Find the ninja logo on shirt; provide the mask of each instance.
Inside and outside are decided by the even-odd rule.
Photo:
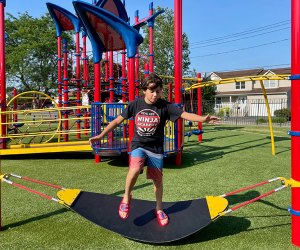
[[[137,114],[135,118],[135,123],[137,131],[137,133],[141,136],[152,136],[155,132],[157,127],[160,122],[160,118],[158,114],[154,111],[149,109],[144,109],[137,113]]]

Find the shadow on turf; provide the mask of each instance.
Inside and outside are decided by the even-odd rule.
[[[63,208],[58,210],[45,214],[34,217],[21,221],[9,224],[2,227],[3,230],[7,230],[11,228],[17,227],[40,220],[44,219],[57,215],[68,212],[70,212],[70,210],[66,208]]]
[[[185,238],[175,242],[168,243],[167,245],[172,246],[177,246],[191,244],[213,240],[220,238],[238,234],[244,231],[250,231],[275,227],[290,225],[290,223],[286,223],[249,229],[251,222],[250,220],[244,217],[224,216],[211,223],[211,224],[199,231]],[[239,204],[243,202],[248,201],[252,199],[261,195],[259,191],[249,191],[243,194],[234,195],[226,197],[231,207],[235,204]],[[278,206],[270,202],[262,200],[258,200],[257,202],[260,202],[266,205],[270,206],[279,210],[287,211],[287,209]],[[262,217],[269,217],[271,218],[281,216],[290,216],[288,213],[287,214],[277,215],[265,215]],[[251,217],[256,217],[255,215]]]
[[[192,145],[200,145],[198,144],[202,142],[198,142],[198,140],[197,136],[193,136],[192,138],[188,139],[185,137],[184,143],[185,142],[184,148],[189,147]],[[212,138],[207,138],[203,139],[203,142],[211,142],[217,139],[222,139],[227,138],[238,137],[241,135],[235,135],[237,134],[233,135],[227,136],[229,135],[224,136],[220,136]],[[205,138],[205,133],[204,136]]]
[[[144,188],[148,186],[152,186],[153,185],[152,182],[149,182],[139,185],[134,186],[133,190],[131,191],[133,191]],[[125,189],[123,190],[121,190],[113,193],[110,195],[116,196],[121,195],[125,193]]]
[[[189,236],[181,240],[171,243],[170,243],[166,245],[172,246],[176,246],[192,244],[213,240],[220,238],[238,234],[241,232],[248,230],[251,224],[250,220],[244,218],[229,216],[225,216],[227,217],[222,217],[212,223],[206,227],[192,235]]]
[[[225,155],[230,154],[236,152],[243,152],[243,151],[258,147],[263,146],[270,144],[269,140],[265,141],[268,137],[257,139],[249,141],[238,143],[231,143],[235,141],[229,141],[230,145],[219,147],[206,146],[202,145],[197,142],[192,142],[189,146],[185,146],[186,150],[184,151],[181,168],[184,168],[207,162],[222,158]],[[166,161],[166,168],[177,168],[179,167],[174,165],[175,161],[167,158]],[[250,143],[255,143],[255,145],[251,144],[247,146]]]
[[[230,205],[239,204],[253,199],[261,195],[261,193],[255,190],[251,190],[242,194],[237,194],[226,197]],[[255,202],[259,202],[268,206],[270,206],[279,210],[286,211],[287,211],[287,208],[284,208],[272,203],[271,202],[260,199]]]

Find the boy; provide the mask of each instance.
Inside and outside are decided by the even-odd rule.
[[[162,226],[168,225],[168,216],[164,213],[162,205],[163,189],[162,171],[163,165],[163,155],[164,129],[166,121],[170,120],[174,122],[180,117],[187,120],[197,122],[206,122],[213,123],[217,122],[219,118],[207,115],[203,117],[198,115],[185,112],[174,105],[162,99],[162,81],[160,77],[152,73],[145,79],[141,85],[145,97],[139,98],[129,103],[123,113],[114,120],[103,130],[101,134],[89,139],[91,145],[99,140],[115,128],[126,119],[133,117],[135,122],[134,127],[134,135],[131,144],[131,158],[125,186],[125,193],[123,198],[119,207],[119,216],[123,219],[128,218],[130,210],[131,192],[141,171],[146,163],[147,165],[147,178],[153,180],[154,186],[154,190],[156,197],[156,208],[155,212],[158,223]]]

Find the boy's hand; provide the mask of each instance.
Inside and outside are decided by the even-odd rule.
[[[205,119],[204,122],[206,122],[210,124],[215,124],[219,122],[220,120],[220,118],[215,116],[210,116],[209,114],[205,116],[204,119]]]
[[[102,139],[97,136],[93,136],[95,137],[91,137],[89,140],[89,143],[92,148],[93,144],[99,141],[101,140],[99,139]]]

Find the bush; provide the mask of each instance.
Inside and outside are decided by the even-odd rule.
[[[257,121],[258,124],[268,123],[268,119],[263,118],[259,118]]]
[[[230,112],[230,108],[228,107],[226,107],[225,110],[226,116],[229,117]]]
[[[225,114],[225,112],[224,108],[221,108],[218,113],[218,116],[222,118],[224,118]]]
[[[291,114],[290,110],[286,108],[283,109],[277,110],[274,111],[274,113],[275,117],[282,118],[287,118],[285,119],[290,120]]]
[[[224,116],[229,117],[230,109],[231,108],[227,107],[225,108],[221,108],[218,113],[217,115],[222,118],[226,117]]]
[[[286,117],[274,117],[272,120],[273,123],[284,123],[288,122],[288,118]]]

